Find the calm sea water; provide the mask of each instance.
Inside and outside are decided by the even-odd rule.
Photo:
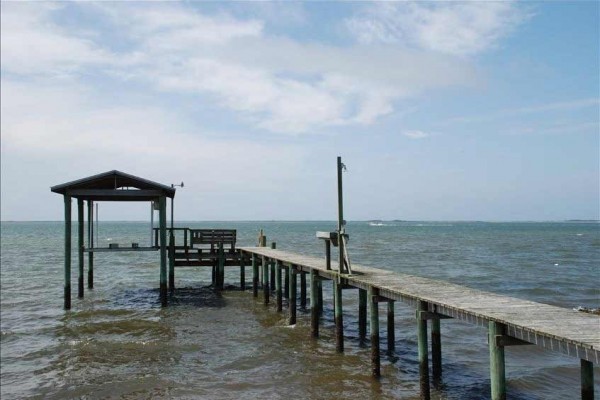
[[[1,399],[24,398],[152,398],[263,399],[294,398],[339,399],[418,398],[418,372],[414,310],[400,303],[396,304],[396,353],[383,357],[382,378],[378,382],[370,377],[370,348],[358,345],[356,291],[344,292],[346,351],[343,355],[335,353],[331,288],[325,284],[325,315],[320,340],[309,339],[309,314],[300,310],[298,324],[290,328],[285,316],[236,288],[217,294],[210,289],[210,270],[203,268],[181,268],[176,270],[176,294],[168,308],[160,308],[158,297],[159,269],[157,252],[121,253],[98,253],[95,258],[95,290],[86,290],[85,299],[77,300],[76,257],[73,253],[73,310],[62,310],[63,276],[63,223],[1,223]],[[356,263],[444,280],[502,294],[565,307],[600,307],[600,225],[595,223],[491,223],[399,222],[375,227],[361,221],[349,223],[351,260]],[[444,319],[442,329],[444,378],[442,388],[432,391],[433,399],[477,399],[489,397],[489,368],[485,329],[457,321]],[[579,395],[579,360],[530,346],[518,346],[506,350],[509,399],[576,399]],[[322,257],[323,247],[315,237],[316,230],[334,230],[334,222],[193,222],[180,225],[201,228],[237,228],[240,245],[255,245],[260,227],[279,248]],[[150,239],[148,223],[100,223],[99,244],[139,242],[143,247]],[[226,274],[226,284],[239,285],[239,268],[231,268]],[[382,322],[382,345],[385,349],[385,326]]]

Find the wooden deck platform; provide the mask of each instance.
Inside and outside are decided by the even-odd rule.
[[[572,310],[515,298],[436,280],[353,264],[353,276],[340,275],[336,270],[326,270],[326,260],[322,259],[264,247],[241,247],[242,252],[280,262],[285,266],[294,266],[300,270],[308,272],[312,269],[321,277],[338,280],[343,284],[362,289],[373,287],[378,288],[381,296],[415,305],[420,301],[428,302],[429,311],[487,327],[491,320],[505,325],[507,335],[539,346],[598,364],[600,360],[600,317]]]

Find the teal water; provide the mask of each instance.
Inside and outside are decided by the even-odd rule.
[[[219,399],[296,397],[322,399],[355,398],[419,398],[414,310],[399,303],[396,307],[396,353],[383,357],[381,381],[370,378],[370,348],[359,346],[356,320],[357,298],[355,291],[344,291],[346,351],[343,355],[335,354],[330,286],[325,287],[325,313],[321,340],[310,340],[308,313],[300,311],[298,325],[288,328],[285,316],[235,288],[239,281],[239,268],[228,269],[226,281],[232,289],[216,295],[210,287],[210,270],[199,268],[176,269],[176,293],[169,308],[161,308],[158,299],[158,252],[100,253],[95,256],[95,290],[87,290],[83,301],[76,298],[76,266],[73,275],[73,310],[62,310],[63,270],[63,224],[58,222],[2,222],[1,227],[1,297],[0,390],[2,399],[23,398],[196,398]],[[484,290],[568,308],[579,307],[600,308],[600,225],[596,223],[514,223],[400,222],[374,226],[362,221],[348,224],[350,256],[353,262],[447,281]],[[433,399],[483,399],[489,397],[489,370],[485,329],[454,320],[444,320],[442,327],[444,380],[441,388],[432,392]],[[509,399],[574,399],[579,397],[579,360],[530,346],[518,346],[506,350]],[[269,241],[277,241],[277,248],[318,256],[323,254],[322,243],[315,238],[316,230],[334,230],[334,222],[192,222],[179,226],[238,229],[238,245],[255,245],[259,229],[264,229]],[[142,247],[151,240],[148,223],[100,222],[99,244],[139,242]]]

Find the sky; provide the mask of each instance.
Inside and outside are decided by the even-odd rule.
[[[49,191],[51,186],[114,169],[166,184],[185,182],[175,197],[176,220],[333,220],[337,219],[336,156],[341,156],[347,168],[343,178],[345,219],[460,220],[518,221],[600,218],[600,67],[599,2],[497,2],[316,2],[1,2],[1,220],[63,220],[63,199]],[[148,204],[101,203],[101,220],[149,220]]]

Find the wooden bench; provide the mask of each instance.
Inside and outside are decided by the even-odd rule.
[[[225,247],[229,244],[231,253],[235,251],[236,237],[236,230],[230,229],[190,229],[190,247],[193,248],[195,244],[200,245],[210,245],[210,251],[213,252],[218,249],[221,244]]]

